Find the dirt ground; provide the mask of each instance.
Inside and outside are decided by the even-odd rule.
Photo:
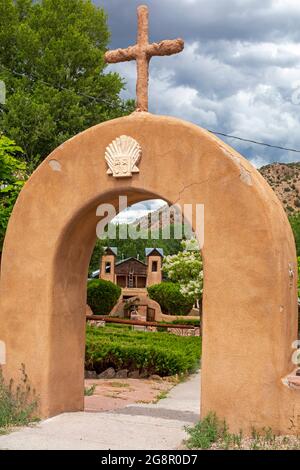
[[[122,379],[85,379],[85,391],[92,394],[89,396],[85,396],[85,411],[92,412],[107,411],[122,408],[130,404],[139,403],[154,403],[158,400],[164,398],[166,394],[178,381],[172,377],[160,379],[134,379],[130,378]]]

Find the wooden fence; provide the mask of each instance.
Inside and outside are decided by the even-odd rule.
[[[189,325],[185,324],[179,325],[181,324],[172,324],[156,322],[135,320],[123,319],[111,317],[99,315],[86,315],[86,321],[92,320],[93,321],[103,321],[107,323],[124,324],[124,325],[139,326],[150,327],[163,328],[181,330],[196,330],[200,330],[200,326]]]

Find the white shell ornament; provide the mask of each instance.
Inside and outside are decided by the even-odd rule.
[[[117,178],[124,177],[131,177],[133,173],[138,173],[139,171],[137,164],[140,159],[142,154],[142,150],[140,144],[136,140],[129,136],[123,135],[114,140],[106,149],[105,154],[105,159],[107,163],[109,168],[106,174],[112,175]]]

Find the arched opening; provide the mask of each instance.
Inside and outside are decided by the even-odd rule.
[[[99,206],[103,205],[104,209],[102,213],[105,218],[108,205],[115,207],[116,214],[119,210],[119,197],[127,197],[129,206],[142,201],[162,198],[160,194],[147,193],[141,189],[133,191],[125,187],[120,195],[119,191],[114,193],[110,192],[95,200],[87,207],[82,208],[65,229],[56,247],[53,270],[54,274],[52,282],[52,300],[56,306],[55,309],[60,309],[60,315],[55,315],[51,324],[50,333],[51,357],[50,364],[53,364],[54,368],[50,375],[51,379],[49,383],[53,385],[53,394],[58,405],[66,401],[64,395],[71,385],[73,389],[73,401],[77,394],[77,409],[83,409],[83,380],[85,339],[86,285],[89,263],[96,240],[96,232],[97,226],[102,217],[97,216]],[[61,396],[58,391],[57,383],[62,380],[70,385],[61,388]],[[62,342],[54,341],[58,331],[65,333]],[[60,363],[60,368],[57,372],[56,364]],[[169,206],[174,201],[168,201]],[[59,377],[54,376],[58,371]],[[75,395],[75,386],[78,390]],[[73,404],[70,409],[75,409]]]
[[[124,407],[128,402],[135,403],[141,400],[145,403],[145,390],[150,402],[160,396],[160,392],[168,390],[175,384],[179,376],[186,376],[198,372],[200,365],[201,348],[200,329],[200,312],[202,279],[201,260],[197,243],[188,243],[194,235],[191,228],[178,207],[170,207],[165,201],[149,199],[128,207],[115,216],[115,209],[107,206],[97,208],[98,215],[110,212],[110,218],[104,218],[97,225],[98,238],[90,264],[87,301],[89,313],[97,314],[87,322],[86,376],[85,391],[91,390],[91,395],[85,397],[85,411],[109,410]],[[189,409],[193,408],[195,417],[200,415],[199,377],[194,393],[195,397]],[[107,299],[105,288],[117,302],[108,307],[108,301],[101,302],[101,295]],[[198,291],[190,281],[199,282]],[[103,226],[112,218],[109,226]],[[176,274],[171,266],[176,265]],[[193,272],[187,272],[193,266]]]
[[[127,195],[129,204],[147,199],[160,198],[172,204],[205,204],[205,238],[203,252],[205,276],[204,309],[205,313],[202,364],[202,416],[212,410],[227,421],[233,431],[270,426],[276,431],[290,432],[290,421],[296,422],[299,392],[283,385],[282,379],[294,369],[291,357],[292,345],[297,337],[297,295],[296,256],[293,236],[285,214],[275,195],[257,171],[237,153],[214,136],[196,126],[176,119],[135,112],[130,116],[105,123],[85,131],[56,149],[31,177],[17,201],[7,232],[1,265],[0,304],[1,339],[6,345],[6,364],[3,368],[5,376],[13,378],[21,362],[25,363],[28,374],[40,397],[41,415],[50,416],[65,411],[82,409],[85,295],[89,261],[95,241],[96,209],[100,202],[116,205],[119,194]],[[116,178],[106,172],[105,150],[113,140],[126,134],[138,141],[143,151],[138,172],[127,178]],[[190,223],[196,227],[195,213]]]

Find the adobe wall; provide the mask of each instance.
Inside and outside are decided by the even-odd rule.
[[[6,363],[3,368],[7,379],[17,377],[21,363],[25,363],[27,373],[40,398],[40,411],[43,416],[51,416],[61,412],[81,410],[83,406],[86,288],[89,261],[95,241],[96,209],[100,203],[111,203],[117,206],[119,194],[128,194],[129,204],[152,198],[161,198],[171,203],[201,203],[205,205],[204,282],[204,321],[201,412],[203,416],[211,410],[227,421],[232,431],[250,431],[251,427],[272,427],[275,432],[299,432],[300,392],[283,385],[281,379],[293,370],[292,343],[297,337],[297,276],[295,244],[289,223],[280,203],[264,179],[246,160],[216,137],[199,127],[177,119],[143,113],[136,114],[101,124],[85,131],[57,148],[32,175],[19,196],[9,224],[2,257],[0,292],[0,338],[6,345]],[[107,167],[104,157],[106,147],[117,137],[128,134],[139,142],[143,152],[138,173],[129,178],[117,179],[107,174]],[[190,221],[195,228],[195,215]]]

